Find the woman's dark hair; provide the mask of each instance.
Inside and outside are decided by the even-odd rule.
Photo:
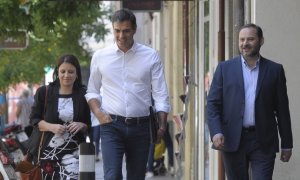
[[[77,77],[74,83],[73,88],[74,89],[84,86],[82,84],[81,68],[78,60],[77,57],[71,54],[65,54],[58,58],[56,67],[55,68],[53,74],[53,83],[55,84],[59,84],[58,71],[59,68],[61,64],[65,63],[69,63],[76,67],[76,73]]]
[[[256,32],[259,39],[262,39],[263,37],[263,32],[260,26],[257,25],[252,23],[248,23],[250,24],[247,24],[241,27],[240,30],[241,31],[243,29],[248,28],[252,28],[256,29]]]
[[[130,21],[132,25],[134,30],[136,30],[137,26],[136,22],[136,18],[135,16],[130,10],[126,9],[121,9],[117,11],[113,14],[112,19],[112,23],[117,22],[123,22],[128,20]]]

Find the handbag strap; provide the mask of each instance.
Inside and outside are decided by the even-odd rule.
[[[38,163],[40,160],[40,156],[43,143],[44,135],[44,131],[41,136],[40,143],[39,144],[38,157]]]
[[[44,137],[45,132],[43,130],[41,137],[39,145],[38,156],[38,163],[40,161],[40,157],[41,151],[43,145]],[[45,118],[46,110],[47,102],[48,88],[48,86],[46,86],[45,98],[44,103],[44,114],[43,112],[44,116],[44,120]]]

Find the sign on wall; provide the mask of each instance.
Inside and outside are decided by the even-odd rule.
[[[27,47],[28,45],[28,37],[26,32],[24,31],[17,31],[19,32],[11,33],[10,33],[6,35],[0,35],[0,49],[23,49]]]
[[[162,0],[123,0],[122,3],[123,8],[125,8],[129,9],[133,11],[160,11],[161,9],[162,4]]]

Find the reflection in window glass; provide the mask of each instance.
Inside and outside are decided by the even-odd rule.
[[[205,108],[206,110],[206,99],[209,83],[209,78],[208,74],[209,70],[209,21],[208,21],[204,23],[204,65],[205,65],[204,69],[205,75],[204,73],[205,85]],[[204,143],[205,141],[204,148],[204,158],[205,176],[205,180],[209,180],[209,139],[209,131],[208,126],[206,120],[206,113],[204,116],[205,121],[204,128]],[[207,111],[203,111],[205,112]]]
[[[204,16],[208,16],[209,14],[209,0],[206,0],[204,3]]]

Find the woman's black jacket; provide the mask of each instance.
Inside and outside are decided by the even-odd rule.
[[[62,122],[59,118],[58,108],[59,90],[59,86],[52,83],[52,84],[38,88],[34,97],[34,103],[32,107],[32,111],[30,117],[30,124],[35,127],[33,133],[29,139],[28,145],[28,149],[30,153],[33,157],[37,156],[37,152],[40,140],[39,141],[41,132],[38,131],[37,124],[42,120],[52,123],[57,124],[55,123],[61,124]],[[72,98],[73,101],[74,115],[73,121],[85,123],[88,127],[88,130],[90,130],[91,123],[90,110],[86,100],[84,96],[86,92],[86,88],[82,87],[78,89],[73,89]],[[47,145],[54,134],[51,132],[45,132],[43,143],[43,148]],[[76,139],[78,139],[78,143],[85,142],[85,137],[88,133],[84,134],[81,132],[76,133]],[[46,105],[45,102],[45,96],[46,98]]]

